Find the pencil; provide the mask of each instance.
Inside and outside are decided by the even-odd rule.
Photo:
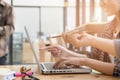
[[[62,37],[62,35],[55,35],[57,36],[53,36],[50,38],[55,38]]]
[[[82,32],[86,29],[83,27],[78,27],[73,30],[72,30],[64,33],[70,33],[75,30],[79,30],[77,31]],[[62,37],[62,35],[58,35],[54,36],[51,36],[51,38],[55,38]],[[91,31],[84,31],[88,33],[94,33]]]

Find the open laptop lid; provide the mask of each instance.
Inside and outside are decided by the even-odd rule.
[[[25,31],[28,39],[28,41],[30,44],[30,46],[32,50],[33,54],[35,58],[35,60],[37,64],[39,71],[40,74],[41,72],[40,67],[39,63],[40,65],[38,58],[37,60],[37,56],[34,48],[32,44],[32,42],[30,36],[28,32],[28,30],[26,26],[24,26]]]
[[[30,44],[30,46],[33,52],[33,54],[37,63],[38,66],[38,69],[39,69],[39,73],[43,73],[43,74],[56,74],[57,73],[58,74],[58,73],[90,73],[91,71],[90,69],[85,69],[84,67],[83,69],[78,68],[76,70],[73,69],[73,70],[70,69],[70,70],[69,69],[55,69],[55,70],[50,70],[51,69],[47,70],[45,69],[45,65],[44,65],[44,70],[43,67],[41,67],[41,65],[43,66],[42,64],[44,63],[41,62],[41,63],[39,63],[39,61],[38,59],[35,50],[32,44],[32,42],[29,35],[28,30],[26,27],[24,27],[25,28],[25,31],[28,38],[28,40]],[[51,71],[53,71],[52,73]],[[47,64],[49,64],[47,63]],[[40,69],[40,68],[42,68]],[[42,70],[42,72],[41,71]],[[61,72],[61,71],[63,71]],[[45,63],[44,64],[45,64]],[[41,64],[41,65],[40,64]],[[66,71],[66,72],[65,71]]]

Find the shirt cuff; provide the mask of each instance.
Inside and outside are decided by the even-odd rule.
[[[120,39],[115,39],[114,44],[115,42],[115,47],[117,55],[117,58],[120,59]]]
[[[120,62],[119,62],[115,65],[113,73],[113,76],[118,77],[120,77]]]

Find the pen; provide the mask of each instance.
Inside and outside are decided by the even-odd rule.
[[[54,36],[51,36],[51,38],[55,38],[62,37],[62,35],[58,35]],[[94,32],[88,31],[84,31],[88,33],[92,33]]]
[[[55,38],[62,37],[61,33],[60,35],[52,36],[51,37],[51,38]],[[64,33],[71,33],[73,30],[69,31]],[[75,28],[77,29],[73,29],[76,30],[81,31],[79,30],[81,29]]]
[[[29,74],[25,72],[21,72],[26,75],[33,80],[41,80],[36,77],[34,77],[34,76]]]
[[[57,36],[53,36],[50,38],[55,38],[62,37],[62,35],[55,35]]]

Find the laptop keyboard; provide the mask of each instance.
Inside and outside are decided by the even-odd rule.
[[[55,64],[53,63],[44,63],[44,67],[45,65],[47,69],[50,70],[54,70],[53,65]]]
[[[51,70],[59,70],[61,69],[57,69],[53,68],[54,64],[55,63],[44,63],[44,67],[45,65],[46,69]],[[77,68],[78,70],[78,67],[75,68],[74,66],[74,68],[70,66],[63,66],[65,67],[60,68],[64,70],[65,69],[76,69]],[[79,66],[79,68],[80,68],[80,67]]]
[[[57,69],[53,68],[54,64],[54,61],[53,63],[49,62],[51,63],[47,62],[42,64],[44,65],[44,66],[48,71],[43,72],[46,73],[88,73],[92,71],[89,69],[83,69],[85,68],[82,69],[81,67],[77,68],[70,68],[72,67],[67,68]]]

